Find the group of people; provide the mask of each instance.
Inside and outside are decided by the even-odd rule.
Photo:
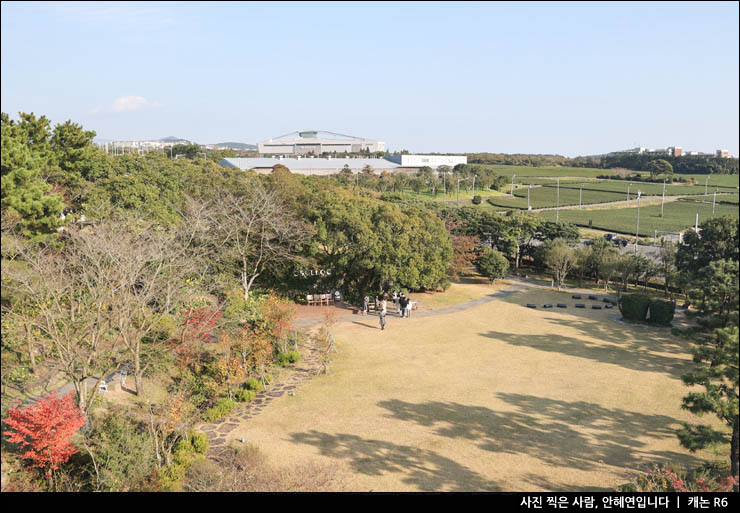
[[[399,293],[394,291],[392,297],[397,313],[403,318],[410,318],[413,307],[413,304],[409,296],[408,296],[402,292]],[[388,295],[385,293],[380,301],[376,295],[375,300],[375,308],[379,315],[381,330],[385,330],[386,322]],[[363,299],[363,315],[366,315],[369,310],[370,299],[367,295]]]

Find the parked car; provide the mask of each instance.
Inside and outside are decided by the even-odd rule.
[[[607,241],[611,242],[615,240],[617,238],[616,234],[612,233],[607,233],[609,234],[605,234],[604,237]]]

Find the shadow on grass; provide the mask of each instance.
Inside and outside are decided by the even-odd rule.
[[[294,433],[290,435],[292,442],[316,446],[322,455],[343,460],[348,460],[353,470],[358,473],[373,476],[379,476],[385,474],[399,474],[400,481],[423,491],[501,491],[496,485],[470,469],[448,458],[429,450],[406,445],[402,445],[382,440],[369,439],[350,434],[331,434],[313,430],[303,433]]]
[[[397,400],[383,401],[377,404],[389,412],[387,417],[434,428],[435,435],[456,439],[469,440],[483,450],[507,454],[526,454],[550,465],[588,471],[600,468],[602,464],[633,469],[648,462],[693,464],[697,460],[690,455],[667,451],[651,451],[645,448],[647,442],[639,439],[659,440],[672,437],[680,422],[668,416],[644,414],[617,409],[607,409],[597,404],[580,401],[570,402],[517,394],[499,393],[497,398],[515,407],[515,411],[495,411],[485,407],[433,401],[415,404]]]
[[[350,322],[353,324],[355,324],[364,327],[374,329],[380,329],[379,325],[364,323],[366,322],[352,321]]]
[[[641,339],[628,336],[622,338],[603,335],[600,329],[591,329],[596,322],[587,320],[581,322],[556,319],[554,324],[562,324],[574,326],[581,325],[584,334],[594,338],[599,341],[591,341],[554,334],[520,334],[491,331],[479,334],[513,346],[527,347],[541,351],[557,353],[619,366],[627,369],[645,372],[658,372],[677,377],[691,368],[691,360],[684,360],[658,353],[686,352],[685,348],[671,340],[658,337],[651,339]],[[605,340],[610,343],[600,342]]]

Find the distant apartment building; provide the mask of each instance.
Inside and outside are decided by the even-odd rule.
[[[613,152],[607,155],[646,154],[644,155],[662,156],[660,155],[678,157],[687,156],[697,156],[710,157],[714,156],[722,158],[734,158],[727,150],[718,150],[714,153],[710,153],[695,151],[686,151],[681,147],[673,146],[665,149],[649,149],[642,147],[635,148]]]
[[[137,151],[144,151],[161,150],[166,149],[178,144],[193,144],[189,141],[183,140],[170,141],[156,140],[133,140],[131,141],[112,141],[96,143],[99,147],[108,151],[118,151],[122,150]]]
[[[368,152],[372,153],[385,151],[385,142],[323,131],[311,130],[310,131],[294,132],[257,143],[257,148],[260,155],[283,155],[287,156],[298,155],[320,155],[324,153],[353,153]],[[320,134],[325,135],[320,138]]]

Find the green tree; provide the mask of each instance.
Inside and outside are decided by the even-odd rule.
[[[738,222],[736,217],[722,216],[710,219],[699,225],[700,229],[698,235],[694,230],[690,230],[684,235],[682,243],[678,246],[676,254],[676,266],[679,272],[691,275],[696,273],[711,262],[724,259],[725,260],[740,261],[740,254],[738,232]]]
[[[65,222],[60,216],[64,207],[63,198],[58,194],[49,194],[52,187],[40,177],[41,167],[46,163],[43,155],[35,155],[32,148],[33,140],[18,124],[12,123],[5,114],[2,123],[1,179],[0,206],[3,212],[12,212],[20,216],[20,231],[27,236],[37,236],[52,233]]]
[[[546,244],[544,260],[546,265],[550,268],[559,290],[563,287],[566,278],[575,263],[575,259],[573,250],[564,239],[556,239]]]
[[[693,351],[696,365],[695,370],[681,377],[687,386],[702,386],[705,390],[690,393],[684,398],[682,407],[697,415],[714,414],[732,429],[730,448],[731,474],[738,477],[738,326],[732,326],[715,330],[715,337],[698,341]],[[684,423],[678,434],[681,444],[693,452],[719,441],[726,441],[726,434],[705,425],[691,425]]]
[[[494,280],[503,278],[509,270],[509,264],[507,259],[504,255],[497,251],[492,249],[487,249],[483,251],[476,264],[477,269],[481,275],[489,279],[490,283],[492,284],[496,281]]]
[[[650,162],[647,167],[650,173],[651,177],[656,177],[660,175],[664,175],[669,176],[673,175],[673,167],[670,162],[663,159],[657,159]]]
[[[737,317],[739,296],[738,289],[738,261],[719,260],[711,263],[700,270],[692,281],[687,292],[689,297],[703,315],[712,317],[721,327],[725,327],[732,320]]]

